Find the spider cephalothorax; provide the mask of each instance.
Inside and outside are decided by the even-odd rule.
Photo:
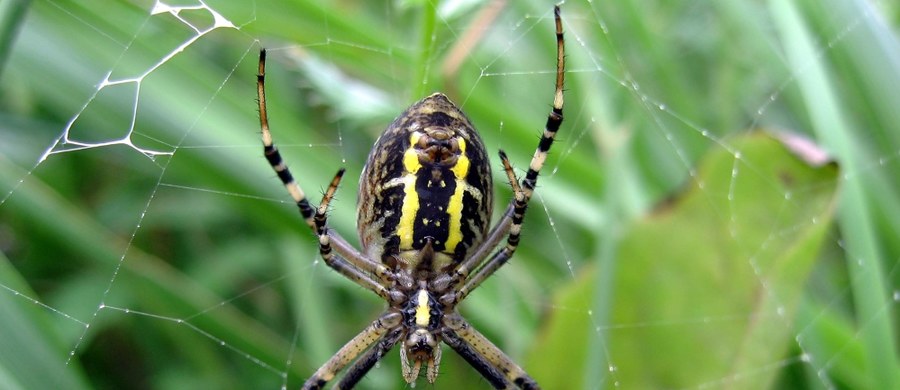
[[[420,369],[423,365],[427,367],[427,377],[432,383],[437,375],[441,356],[439,328],[441,324],[443,314],[439,303],[423,288],[414,292],[403,309],[403,326],[406,330],[406,335],[400,347],[401,359],[404,379],[411,384],[419,374]]]
[[[552,110],[521,186],[504,152],[499,151],[503,169],[514,195],[497,224],[490,228],[493,192],[490,164],[482,140],[465,114],[443,94],[435,93],[415,103],[394,120],[373,146],[359,182],[358,227],[362,251],[357,250],[327,225],[327,208],[343,176],[343,169],[338,171],[317,208],[313,208],[287,168],[273,142],[268,126],[264,89],[265,51],[260,52],[258,87],[260,120],[265,156],[295,201],[305,221],[318,236],[320,253],[327,265],[354,282],[382,297],[388,304],[382,315],[347,343],[305,382],[303,389],[320,389],[346,367],[346,371],[336,388],[352,388],[390,349],[399,344],[403,379],[413,384],[423,369],[429,382],[436,381],[441,357],[441,343],[447,344],[470,364],[495,388],[538,389],[538,384],[503,352],[469,324],[456,310],[456,305],[511,258],[518,245],[521,225],[541,169],[562,121],[564,64],[562,24],[557,6],[555,12],[557,52],[556,63],[556,85]]]

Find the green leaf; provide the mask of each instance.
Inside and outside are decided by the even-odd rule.
[[[678,388],[725,384],[732,388],[763,388],[773,384],[779,368],[806,358],[786,354],[797,331],[792,326],[801,296],[834,213],[837,168],[833,163],[816,168],[808,165],[767,134],[755,133],[732,140],[728,149],[715,147],[701,160],[697,175],[685,191],[633,225],[622,241],[616,259],[616,274],[610,324],[594,324],[586,297],[593,297],[595,271],[585,270],[574,286],[557,294],[553,306],[571,310],[555,310],[527,365],[546,388],[586,388],[582,378],[558,367],[608,371],[607,388],[617,384],[629,388]],[[584,367],[587,352],[577,340],[599,337],[604,340],[609,367]]]

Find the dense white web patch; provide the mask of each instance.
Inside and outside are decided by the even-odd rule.
[[[79,111],[72,117],[55,143],[39,158],[38,164],[53,154],[62,153],[86,149],[104,147],[115,145],[125,145],[151,158],[172,155],[175,150],[158,150],[140,147],[133,142],[133,137],[135,130],[135,124],[141,97],[141,85],[147,77],[174,57],[211,32],[220,28],[238,28],[237,26],[201,0],[195,5],[182,6],[168,4],[164,1],[157,0],[150,11],[150,17],[157,17],[161,14],[168,14],[180,21],[195,34],[174,48],[151,66],[136,76],[124,78],[112,78],[113,70],[109,71],[102,80],[98,83],[94,92],[85,102]],[[83,141],[71,135],[72,126],[78,121],[82,114],[103,91],[114,86],[129,86],[134,89],[129,101],[133,108],[129,125],[125,133],[121,138],[98,142]],[[200,11],[209,12],[214,22],[208,26],[201,26],[182,16],[183,11]],[[134,40],[124,46],[122,53],[123,56],[128,52]]]
[[[146,147],[136,140],[144,83],[152,83],[152,75],[216,29],[242,29],[203,0],[195,4],[177,5],[157,0],[148,10],[148,18],[172,17],[193,33],[135,74],[121,77],[116,72],[119,61],[105,74],[77,112],[73,114],[53,143],[39,156],[29,175],[52,156],[79,151],[123,145],[152,160],[190,149],[233,147],[231,141],[223,140],[221,144],[197,146],[184,144],[193,125],[189,124],[181,139],[173,143],[157,140],[166,147]],[[735,206],[735,182],[750,169],[740,150],[733,147],[729,141],[644,90],[631,73],[629,63],[617,51],[612,59],[604,58],[594,46],[598,38],[608,44],[627,38],[610,35],[605,16],[596,13],[585,16],[565,15],[565,25],[569,55],[585,57],[585,62],[570,64],[567,74],[590,74],[612,81],[633,98],[654,125],[651,130],[664,139],[683,173],[702,191],[706,185],[699,180],[692,152],[678,141],[686,137],[678,131],[686,129],[733,156],[731,171],[732,183],[725,195],[731,207]],[[283,365],[279,367],[194,323],[194,319],[235,303],[265,288],[297,275],[285,274],[262,281],[206,309],[183,316],[172,316],[109,304],[122,267],[130,254],[132,242],[141,230],[146,216],[154,211],[152,205],[160,190],[169,189],[243,199],[250,202],[278,201],[266,196],[207,188],[203,183],[182,183],[166,177],[170,159],[159,164],[159,178],[148,198],[134,201],[143,205],[130,236],[93,312],[85,316],[70,314],[2,283],[0,293],[12,295],[47,310],[55,316],[84,329],[67,356],[67,365],[83,350],[82,342],[103,311],[133,316],[142,321],[171,323],[209,339],[213,343],[281,378],[282,388],[288,388],[288,372],[298,351],[291,347]],[[778,303],[773,310],[709,315],[635,323],[612,323],[589,308],[548,307],[549,310],[579,310],[590,318],[595,344],[601,346],[607,369],[600,376],[605,383],[627,388],[616,373],[622,368],[613,358],[606,346],[612,332],[644,328],[714,326],[718,323],[754,321],[780,322],[788,329],[794,329],[794,319],[788,317],[777,292],[772,287],[754,254],[746,259],[764,292]],[[478,85],[499,78],[503,83],[553,74],[553,70],[545,67],[511,66],[503,63],[504,58],[521,48],[520,40],[532,34],[544,34],[552,13],[517,15],[517,22],[505,29],[489,30],[503,36],[505,46],[488,61],[475,62],[480,72],[471,88],[462,93],[464,103],[479,92]],[[86,110],[111,89],[125,97],[130,108],[128,125],[119,136],[96,140],[72,134]],[[749,124],[750,129],[764,122],[771,107],[825,56],[860,27],[861,22],[877,16],[870,9],[846,24],[844,29],[824,38],[807,64],[789,69],[784,79],[759,102]],[[806,365],[816,373],[823,388],[835,388],[827,373],[836,355],[827,360],[818,356],[805,345],[809,327],[793,330],[798,353],[751,370],[697,384],[697,388],[715,388],[750,379],[757,375],[797,364]],[[559,197],[546,197],[539,188],[535,201],[540,202],[542,213],[534,206],[529,214],[529,223],[541,221],[549,227],[560,256],[553,260],[575,281],[585,264],[574,258],[570,240],[558,226],[557,220],[570,217],[555,202]],[[558,156],[556,165],[548,165],[542,175],[541,187],[560,185],[557,173],[577,147],[602,120],[582,117],[589,102],[579,106],[567,106],[566,134],[553,151]],[[362,40],[355,42],[339,37],[329,37],[323,42],[306,44],[305,49],[323,45],[338,51],[353,49],[378,52],[390,58],[396,55],[393,47],[381,48]],[[900,156],[899,149],[890,154],[872,157],[871,162],[842,173],[841,181],[852,181],[873,172],[890,169]],[[337,133],[337,142],[304,142],[305,147],[338,149],[342,161],[348,147],[342,131]],[[749,222],[736,219],[737,213],[733,209],[720,211],[729,222],[729,235],[739,241],[741,226]],[[309,261],[299,272],[310,277],[322,268],[313,255],[292,261]],[[804,226],[771,226],[770,239],[788,235]],[[895,286],[888,304],[880,308],[880,314],[890,312],[900,301],[900,292]],[[832,243],[842,247],[848,258],[859,258],[860,267],[866,263],[861,256],[848,250],[840,239],[832,237]],[[783,209],[771,211],[776,215],[794,206],[792,193],[784,193]],[[133,45],[141,32],[139,28],[132,40],[124,45],[121,59],[135,49]],[[443,20],[456,37],[463,35],[459,23]],[[588,226],[600,225],[616,217],[605,215],[587,222]],[[532,298],[504,296],[509,307]],[[199,11],[208,15],[202,24],[185,13]],[[828,308],[851,292],[847,288],[825,304]],[[16,191],[25,179],[21,179],[7,194],[0,206]],[[887,273],[891,281],[900,268],[899,261]],[[875,318],[870,318],[859,326],[858,337]],[[301,331],[298,325],[291,336],[295,346]],[[230,80],[237,66],[221,80],[220,87]],[[214,90],[210,101],[200,105],[206,109],[220,92]],[[767,239],[753,251],[765,252]],[[315,189],[316,182],[306,182],[307,189]],[[550,89],[534,92],[550,96]],[[431,67],[437,59],[429,59],[426,64]],[[373,96],[361,89],[360,96]],[[621,233],[614,227],[609,230],[616,235]],[[513,276],[498,276],[505,282]],[[872,269],[854,276],[859,279]],[[251,45],[244,53],[244,57],[253,50]],[[569,84],[570,92],[579,87]],[[808,224],[819,224],[815,217]],[[598,30],[588,30],[586,26],[595,26]],[[576,196],[573,202],[584,201]],[[710,197],[721,195],[707,192]]]

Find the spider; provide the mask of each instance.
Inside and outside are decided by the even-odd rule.
[[[454,350],[496,388],[539,389],[538,384],[518,365],[463,318],[456,306],[514,255],[520,240],[520,231],[526,209],[534,191],[539,173],[563,119],[564,41],[559,6],[554,9],[557,51],[555,91],[552,110],[521,186],[506,155],[501,149],[499,156],[514,195],[496,226],[489,228],[492,211],[492,182],[489,161],[482,140],[464,113],[442,93],[435,93],[415,103],[393,121],[376,142],[369,155],[360,180],[358,196],[358,229],[362,251],[357,250],[327,224],[327,210],[345,171],[341,168],[330,183],[318,207],[314,208],[293,177],[275,146],[269,129],[264,86],[266,50],[260,50],[257,84],[260,123],[265,157],[292,197],[306,223],[318,237],[320,255],[328,266],[362,287],[375,293],[387,302],[387,309],[373,322],[348,342],[305,382],[302,389],[321,389],[345,367],[345,373],[335,388],[352,388],[390,349],[399,344],[403,379],[413,385],[423,367],[429,383],[434,383],[438,375],[442,341]]]

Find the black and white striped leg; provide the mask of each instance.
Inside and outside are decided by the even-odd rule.
[[[332,180],[324,194],[321,202],[316,210],[314,218],[315,231],[318,237],[320,254],[327,264],[333,261],[334,254],[333,254],[327,226],[327,213],[328,207],[336,192],[345,171],[345,169],[341,167]]]
[[[264,155],[295,202],[302,216],[309,227],[314,229],[313,216],[314,212],[300,186],[297,184],[274,144],[269,127],[266,107],[265,88],[265,68],[266,52],[264,48],[260,51],[257,80],[258,106],[262,140],[264,148]]]
[[[502,266],[512,257],[519,245],[521,228],[527,206],[527,199],[524,192],[518,184],[514,171],[505,153],[501,150],[499,154],[510,183],[514,193],[514,203],[510,227],[508,232],[506,245],[498,251],[488,260],[469,278],[465,280],[461,287],[458,288],[455,293],[455,301],[458,302],[464,300],[468,294],[476,288]]]
[[[496,247],[504,235],[507,237],[507,245],[502,251],[506,252],[507,258],[511,256],[518,244],[521,225],[525,209],[527,205],[525,196],[519,185],[513,169],[504,151],[500,149],[499,154],[506,174],[514,195],[508,211],[504,215],[497,227],[489,233],[488,238],[476,251],[474,255],[468,258],[460,264],[455,271],[456,285],[467,280],[470,272],[480,267],[490,250]],[[488,263],[492,262],[502,252],[497,252]],[[502,236],[500,230],[502,226]]]
[[[315,231],[318,237],[320,254],[325,262],[334,269],[334,263],[342,262],[351,264],[359,271],[350,276],[343,272],[347,276],[358,283],[368,287],[358,279],[363,275],[366,284],[371,283],[377,284],[381,287],[375,292],[386,298],[384,287],[390,280],[390,271],[383,265],[370,260],[354,249],[342,239],[332,230],[327,227],[327,215],[328,207],[338,188],[345,169],[340,168],[326,190],[313,218]],[[339,245],[335,254],[332,240],[337,237],[334,243]],[[374,275],[378,277],[377,282],[368,275]]]
[[[337,188],[344,170],[340,170],[333,180],[326,193],[322,203],[317,210],[311,206],[305,194],[293,177],[274,143],[269,127],[265,94],[265,70],[266,52],[263,48],[260,52],[257,80],[258,104],[262,140],[265,157],[293,199],[306,223],[318,236],[320,252],[327,265],[353,281],[383,297],[388,298],[388,290],[384,287],[390,278],[385,267],[370,260],[357,251],[338,235],[327,229],[327,207]],[[337,246],[338,254],[333,253],[332,238]],[[378,282],[369,275],[375,275],[379,278]]]
[[[549,115],[542,135],[521,185],[517,185],[517,179],[505,153],[500,150],[500,157],[506,173],[514,192],[514,197],[506,246],[497,252],[481,265],[471,277],[466,276],[479,265],[475,261],[482,261],[476,256],[462,263],[456,271],[456,285],[462,284],[455,293],[451,292],[441,299],[445,304],[449,301],[459,302],[512,257],[519,244],[521,227],[528,204],[537,185],[537,179],[563,120],[563,93],[565,66],[564,40],[559,7],[555,6],[554,12],[556,27],[557,55],[556,83],[552,110]],[[474,253],[480,254],[482,247]]]
[[[345,171],[342,167],[334,177],[326,190],[313,218],[315,228],[319,243],[319,251],[322,258],[328,266],[359,285],[372,291],[378,295],[386,299],[390,299],[390,291],[384,283],[374,279],[365,271],[334,252],[331,243],[332,231],[327,228],[327,213],[328,207],[336,192]]]

